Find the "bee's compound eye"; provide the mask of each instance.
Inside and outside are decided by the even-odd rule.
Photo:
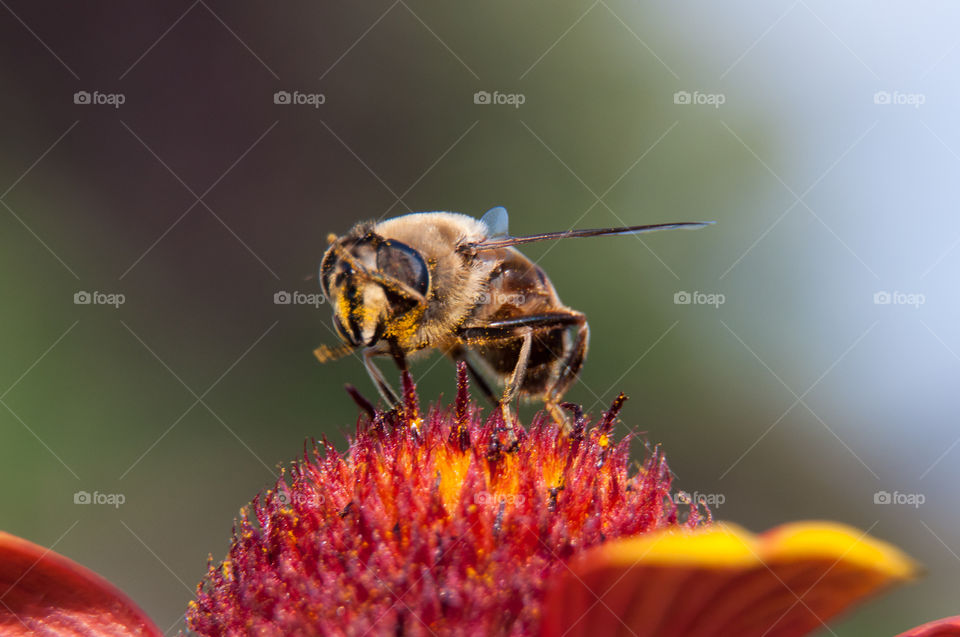
[[[404,243],[393,240],[386,240],[378,245],[376,258],[377,268],[381,273],[400,281],[425,296],[429,288],[429,273],[427,265],[420,253]]]

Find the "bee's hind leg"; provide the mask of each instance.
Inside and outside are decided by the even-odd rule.
[[[500,405],[506,421],[510,415],[509,402],[522,386],[534,334],[539,332],[572,327],[577,327],[577,336],[572,346],[563,353],[559,369],[550,386],[544,394],[545,408],[567,434],[572,430],[571,424],[559,404],[562,397],[578,376],[586,355],[589,331],[585,315],[570,309],[559,311],[494,321],[483,324],[466,326],[459,329],[458,336],[468,343],[475,339],[481,341],[492,341],[519,337],[524,339],[518,361],[507,383]]]
[[[568,435],[572,430],[570,420],[559,404],[563,396],[577,378],[585,360],[588,348],[589,338],[589,326],[584,315],[580,315],[576,337],[564,360],[556,377],[544,398],[546,408],[553,418],[563,429]]]

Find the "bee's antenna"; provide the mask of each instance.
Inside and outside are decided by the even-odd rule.
[[[518,237],[498,237],[476,243],[469,243],[459,246],[460,251],[472,252],[496,249],[540,241],[600,236],[639,234],[663,230],[680,229],[698,229],[712,224],[715,222],[678,222],[670,223],[597,229],[580,229]]]
[[[322,345],[315,349],[313,353],[320,363],[324,363],[339,359],[353,352],[356,348],[349,344],[343,344],[336,347],[331,347],[326,345]]]

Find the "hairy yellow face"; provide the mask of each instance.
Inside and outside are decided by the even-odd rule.
[[[386,294],[381,286],[375,283],[350,281],[346,284],[339,286],[335,294],[334,307],[334,321],[341,338],[354,345],[363,344],[371,347],[383,335],[382,323],[389,313],[389,306]]]
[[[325,295],[333,307],[334,323],[339,336],[346,342],[355,346],[372,346],[383,337],[400,342],[411,336],[424,309],[422,304],[412,295],[424,300],[429,288],[429,273],[425,262],[419,253],[405,244],[370,234],[361,238],[349,237],[335,240],[323,258],[320,276]]]

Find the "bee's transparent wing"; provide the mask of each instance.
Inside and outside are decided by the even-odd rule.
[[[487,228],[487,239],[502,238],[508,237],[508,214],[506,208],[499,206],[490,209],[482,216],[481,221]]]

